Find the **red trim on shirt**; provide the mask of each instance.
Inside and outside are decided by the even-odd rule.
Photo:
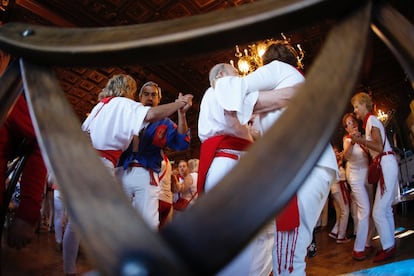
[[[368,119],[372,114],[373,116],[375,115],[370,112],[368,112],[364,118],[362,127],[363,127],[364,130],[366,128],[366,124],[368,120]]]

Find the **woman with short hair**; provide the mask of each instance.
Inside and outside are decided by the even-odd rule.
[[[378,251],[374,259],[374,262],[384,261],[394,257],[396,252],[394,235],[395,227],[392,205],[395,188],[398,180],[398,164],[394,153],[386,136],[386,132],[383,125],[379,119],[372,113],[373,109],[373,104],[370,97],[367,93],[361,92],[355,95],[351,100],[357,118],[363,121],[363,127],[365,130],[365,137],[358,132],[350,136],[353,142],[362,145],[367,148],[373,159],[379,158],[382,169],[382,173],[376,186],[374,202],[372,212],[373,219],[380,238],[382,249]]]

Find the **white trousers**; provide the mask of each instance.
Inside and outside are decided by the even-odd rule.
[[[281,254],[278,259],[277,252],[278,252],[277,248],[279,245],[275,239],[272,252],[273,258],[273,275],[287,275],[291,276],[300,275],[305,275],[306,264],[305,260],[307,253],[307,248],[310,244],[312,240],[312,234],[330,191],[330,187],[336,180],[336,173],[334,170],[324,167],[316,166],[312,171],[298,191],[298,204],[300,215],[300,225],[298,231],[298,238],[296,243],[296,247],[294,251],[293,268],[292,272],[288,271],[290,259],[289,261],[290,254]],[[284,234],[286,239],[290,232],[278,232],[279,235]],[[290,243],[288,250],[290,253],[292,249]],[[275,236],[277,230],[275,226]]]
[[[396,160],[393,155],[384,155],[381,161],[381,165],[383,169],[383,174],[385,185],[385,191],[383,195],[381,195],[380,186],[378,183],[375,195],[375,199],[372,214],[375,225],[378,232],[383,250],[389,249],[389,248],[394,246],[395,242],[394,235],[395,228],[392,204],[394,197],[395,190],[395,186],[398,185],[398,165]]]
[[[158,230],[159,220],[159,199],[160,189],[159,185],[155,186],[150,184],[150,174],[147,169],[139,167],[129,167],[125,170],[119,167],[116,171],[116,176],[122,184],[124,191],[134,208],[141,214],[144,219],[153,230]]]
[[[65,211],[60,191],[56,188],[54,191],[54,223],[55,237],[56,243],[62,243],[63,237],[63,223],[65,215]]]
[[[69,216],[65,229],[63,236],[63,269],[65,274],[75,274],[77,270],[76,267],[76,261],[79,249],[80,243],[80,239],[79,235],[75,231],[72,225],[70,217]],[[112,176],[114,176],[114,167],[111,161],[105,158],[101,157],[101,160]]]
[[[356,232],[356,236],[353,250],[359,252],[364,251],[366,247],[371,245],[371,241],[374,228],[373,227],[373,222],[371,216],[371,208],[373,200],[373,192],[372,185],[367,184],[367,176],[368,168],[361,168],[357,169],[349,168],[347,171],[347,178],[350,185],[352,191],[353,197],[357,206],[357,220],[358,220]]]
[[[337,239],[342,239],[346,238],[346,232],[348,224],[349,214],[350,209],[349,208],[349,203],[345,203],[343,196],[341,191],[331,194],[334,200],[334,204],[336,215],[336,221],[334,226],[331,231],[331,233],[333,233],[337,234]]]
[[[271,251],[273,242],[273,224],[270,223],[263,228],[237,256],[217,274],[221,276],[235,276],[233,275],[242,276],[267,276],[271,273],[272,269]],[[205,190],[206,194],[210,190],[236,165],[238,161],[230,158],[222,157],[215,157],[207,174],[205,186]]]
[[[358,223],[358,219],[357,215],[358,211],[358,205],[357,207],[355,196],[353,192],[351,190],[350,193],[350,201],[351,199],[350,208],[350,213],[352,217],[353,223],[353,234],[356,235],[357,231]]]
[[[70,218],[66,225],[63,237],[63,270],[65,274],[74,274],[77,272],[76,265],[76,261],[79,249],[80,243],[80,237],[75,231],[73,227]]]

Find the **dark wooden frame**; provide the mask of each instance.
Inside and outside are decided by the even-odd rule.
[[[150,273],[164,275],[213,274],[230,261],[267,221],[276,215],[297,190],[318,159],[328,142],[348,102],[357,80],[369,38],[370,27],[392,50],[412,81],[414,64],[414,33],[412,25],[390,6],[381,2],[361,1],[304,1],[290,0],[280,1],[264,0],[255,3],[203,15],[162,22],[122,27],[83,29],[64,29],[16,24],[6,24],[0,28],[0,48],[20,59],[12,63],[1,79],[0,94],[0,124],[4,121],[5,115],[19,94],[22,76],[24,88],[40,145],[47,165],[54,173],[63,193],[71,219],[84,240],[88,255],[101,273],[105,275],[127,274],[129,267]],[[130,206],[119,186],[111,178],[80,128],[80,124],[53,73],[51,66],[80,65],[84,66],[147,62],[149,58],[157,60],[210,51],[232,46],[235,41],[246,42],[298,27],[317,20],[319,16],[336,18],[335,27],[331,30],[319,55],[308,73],[306,82],[292,102],[291,106],[262,140],[255,144],[234,169],[210,192],[199,199],[197,203],[158,233],[153,232]],[[305,115],[308,123],[302,123]],[[115,36],[119,42],[112,42]]]

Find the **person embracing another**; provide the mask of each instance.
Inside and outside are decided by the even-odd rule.
[[[392,205],[395,189],[398,182],[398,164],[395,155],[387,138],[385,128],[379,119],[372,113],[373,109],[373,103],[370,96],[367,93],[361,92],[353,96],[351,101],[357,118],[363,122],[363,127],[365,130],[365,137],[359,131],[351,135],[352,142],[362,145],[368,150],[372,158],[380,158],[380,163],[382,168],[382,172],[379,180],[376,186],[372,214],[375,225],[379,235],[382,249],[377,252],[374,258],[373,262],[381,262],[389,259],[395,256],[396,251],[394,235],[395,227]]]

